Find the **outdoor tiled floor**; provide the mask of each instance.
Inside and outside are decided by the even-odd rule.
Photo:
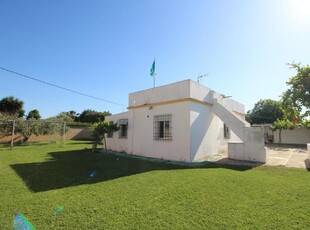
[[[274,165],[274,166],[278,165],[282,165],[288,167],[308,168],[310,167],[308,158],[308,154],[306,148],[302,147],[289,146],[285,147],[278,147],[274,145],[269,145],[271,146],[265,146],[268,148],[269,154],[269,159],[267,163],[267,165]]]
[[[264,165],[273,166],[280,166],[300,168],[306,168],[310,169],[310,162],[308,158],[308,154],[305,146],[284,145],[280,147],[277,145],[272,145],[268,144],[270,145],[266,145],[267,150],[269,154],[269,158],[268,162]],[[222,163],[227,164],[246,165],[250,165],[254,166],[257,165],[261,165],[260,163],[230,160],[227,155],[223,155],[219,156],[215,156],[212,158],[207,160]]]

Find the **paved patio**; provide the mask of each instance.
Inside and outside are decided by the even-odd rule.
[[[271,144],[267,145],[266,146],[269,153],[269,159],[266,165],[268,165],[275,166],[280,165],[288,167],[306,168],[310,168],[310,164],[308,159],[308,155],[307,151],[306,146],[302,146],[286,145],[282,146],[274,145],[269,145]]]
[[[310,171],[310,160],[309,162],[306,146],[294,145],[282,145],[272,144],[268,144],[264,147],[266,147],[269,154],[269,158],[268,163],[264,164],[252,162],[248,162],[233,160],[229,159],[227,155],[221,154],[216,154],[210,157],[208,160],[209,161],[226,164],[243,165],[256,166],[260,165],[277,166],[281,166],[299,168],[308,168]]]

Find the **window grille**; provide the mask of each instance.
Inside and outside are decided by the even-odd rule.
[[[128,125],[128,119],[120,119],[118,122],[119,125]]]
[[[156,140],[172,140],[172,128],[171,123],[172,115],[156,115],[158,116],[154,116],[153,135],[153,139]]]
[[[119,123],[119,138],[127,138],[128,123],[128,119],[120,119],[118,123]]]
[[[229,127],[225,124],[224,125],[224,138],[226,139],[230,139],[231,135],[231,132]]]

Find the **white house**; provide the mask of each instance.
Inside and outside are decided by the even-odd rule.
[[[129,112],[112,115],[105,118],[109,121],[119,122],[120,130],[107,135],[107,148],[113,150],[141,156],[188,162],[195,162],[205,160],[211,155],[228,151],[228,156],[233,159],[252,161],[266,162],[267,158],[264,146],[264,137],[262,128],[251,128],[249,124],[245,121],[245,113],[243,105],[222,95],[191,80],[187,80],[129,94]]]

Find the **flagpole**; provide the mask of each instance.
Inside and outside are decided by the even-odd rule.
[[[154,59],[154,68],[153,81],[153,88],[155,88],[155,78],[156,74],[155,61],[155,56]]]
[[[155,68],[155,57],[154,60],[150,70],[150,74],[153,78],[153,88],[155,88],[155,77],[156,73]]]

